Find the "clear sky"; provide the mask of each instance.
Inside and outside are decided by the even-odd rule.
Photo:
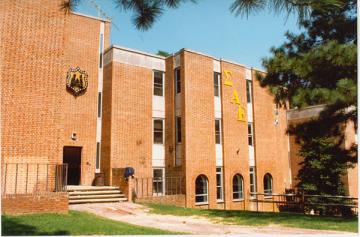
[[[124,12],[116,7],[112,0],[93,0],[105,11],[117,28],[113,24],[111,27],[111,44],[114,44],[151,53],[155,53],[159,50],[173,53],[183,48],[189,48],[218,58],[222,58],[237,62],[252,67],[263,68],[261,65],[261,59],[270,55],[269,51],[272,46],[280,46],[285,40],[284,33],[288,30],[292,32],[299,32],[295,16],[292,15],[287,18],[283,15],[277,16],[273,13],[266,10],[256,14],[250,15],[248,18],[234,15],[228,10],[233,0],[199,0],[196,4],[189,2],[182,5],[177,9],[167,9],[163,15],[158,19],[150,30],[144,31],[140,31],[136,29],[131,20],[132,16],[132,12]],[[96,9],[91,5],[89,0],[82,0],[76,11],[94,16],[98,16]]]

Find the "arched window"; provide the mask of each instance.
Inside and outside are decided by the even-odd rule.
[[[235,174],[233,178],[233,198],[234,200],[238,200],[243,199],[243,179],[241,175],[239,174]]]
[[[268,174],[265,174],[263,182],[264,182],[264,191],[265,195],[271,195],[273,191],[272,188],[273,190],[273,182],[271,174],[267,173]]]
[[[199,175],[196,179],[195,186],[195,202],[198,203],[207,203],[208,201],[208,181],[207,177],[203,175]]]

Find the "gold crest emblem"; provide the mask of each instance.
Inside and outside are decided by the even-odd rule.
[[[88,81],[87,78],[88,76],[86,72],[81,70],[79,67],[74,68],[76,69],[70,68],[67,74],[66,87],[67,85],[68,90],[69,90],[76,96],[83,92],[87,89],[88,85]]]

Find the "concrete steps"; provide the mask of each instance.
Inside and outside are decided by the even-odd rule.
[[[102,186],[68,186],[67,191],[69,195],[69,204],[73,204],[94,203],[98,203],[119,202],[123,202],[128,200],[118,187]]]

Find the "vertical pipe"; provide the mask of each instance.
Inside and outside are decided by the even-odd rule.
[[[46,173],[47,171],[46,176],[46,191],[48,191],[48,174],[49,164],[47,164],[47,169]]]
[[[159,190],[158,186],[159,182],[157,180],[156,185],[157,188],[156,189],[157,197],[159,194]]]
[[[27,162],[26,173],[26,185],[25,190],[26,188],[26,193],[27,195],[28,183],[28,168],[29,164]]]
[[[275,212],[274,207],[274,203],[275,205],[274,200],[274,196],[272,196],[273,209],[273,212]]]
[[[35,170],[37,170],[36,175],[36,193],[38,190],[38,176],[39,164],[36,165],[37,169]]]
[[[4,182],[4,194],[6,194],[6,190],[7,176],[7,163],[5,163],[5,170],[4,175],[5,173]]]
[[[150,178],[145,179],[147,180],[146,185],[146,187],[147,191],[146,196],[149,196],[149,186],[148,182],[149,184],[148,179]]]
[[[64,183],[65,183],[64,188],[65,186],[64,191],[68,190],[67,189],[67,182],[68,170],[68,166],[66,163],[65,168]]]
[[[144,196],[143,193],[143,182],[144,178],[141,179],[142,193],[141,191],[142,196]]]
[[[17,192],[17,183],[18,169],[18,162],[16,165],[15,181],[15,195]]]

